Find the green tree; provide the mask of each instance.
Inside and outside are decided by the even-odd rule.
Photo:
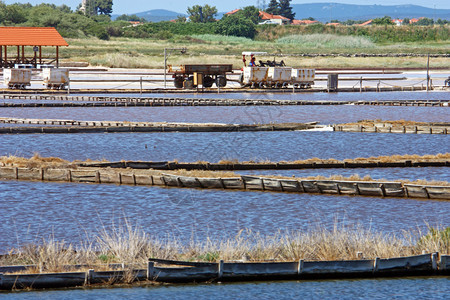
[[[100,14],[110,16],[113,10],[112,11],[113,1],[111,0],[96,0],[96,6],[98,14]]]
[[[250,20],[252,23],[257,24],[261,21],[261,18],[259,13],[259,9],[254,6],[247,6],[235,13],[234,15],[239,17],[240,18],[244,18]]]
[[[402,24],[405,25],[409,25],[410,23],[410,19],[408,18],[404,18]]]
[[[194,7],[188,7],[187,12],[188,15],[191,22],[196,23],[206,23],[215,22],[216,20],[214,16],[217,14],[217,10],[215,6],[210,6],[207,4],[203,6],[197,5],[192,6]]]
[[[436,24],[440,25],[444,25],[449,23],[450,22],[444,19],[443,21],[440,17],[436,22]]]
[[[418,20],[415,24],[415,25],[428,26],[432,25],[434,24],[434,20],[429,18],[422,18]]]
[[[27,21],[27,13],[22,4],[12,4],[10,5],[6,5],[3,9],[3,13],[0,13],[0,16],[3,16],[2,23],[6,25],[11,24],[18,24],[23,23]]]
[[[256,30],[255,25],[252,21],[248,19],[243,17],[239,17],[238,15],[232,15],[230,16],[226,16],[219,21],[216,28],[216,33],[222,35],[228,35],[252,38],[256,35]]]
[[[279,15],[280,13],[280,6],[277,0],[271,0],[268,5],[266,12],[275,15]]]
[[[382,18],[377,18],[372,20],[372,23],[376,25],[393,25],[392,18],[390,16],[386,16]]]
[[[145,23],[146,21],[146,19],[145,18],[141,18],[139,17],[135,14],[130,15],[124,14],[121,15],[114,20],[119,21],[135,21]]]
[[[292,20],[295,18],[295,14],[292,10],[292,8],[290,5],[291,0],[280,0],[279,4],[280,10],[279,14],[291,20]]]

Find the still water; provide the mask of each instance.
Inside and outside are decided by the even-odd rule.
[[[103,298],[116,299],[241,299],[363,299],[447,299],[450,292],[450,282],[449,277],[418,277],[416,278],[400,278],[378,279],[352,280],[291,281],[214,284],[186,285],[150,287],[95,289],[85,289],[42,291],[20,292],[4,294],[10,299],[99,299]]]
[[[450,137],[446,135],[416,134],[321,132],[289,131],[291,132],[227,132],[205,133],[179,132],[156,133],[70,134],[34,134],[0,135],[0,155],[15,155],[29,157],[37,152],[44,156],[56,156],[67,160],[106,159],[110,161],[130,160],[161,161],[177,159],[182,162],[192,162],[200,160],[214,162],[224,159],[237,159],[241,161],[253,160],[258,161],[266,160],[275,161],[291,161],[316,157],[324,159],[332,158],[341,159],[399,154],[416,154],[420,155],[450,152]]]
[[[46,119],[58,119],[100,121],[131,121],[154,122],[185,122],[206,123],[210,122],[219,123],[247,124],[262,123],[298,122],[319,122],[323,124],[333,124],[349,122],[355,122],[359,120],[377,119],[386,120],[409,120],[421,122],[449,122],[449,107],[417,107],[395,106],[362,106],[354,105],[322,106],[262,106],[226,107],[144,107],[88,107],[60,108],[0,108],[0,117]]]
[[[63,240],[77,244],[80,240],[84,240],[105,226],[107,227],[125,217],[133,224],[141,226],[148,234],[163,239],[169,235],[177,238],[183,243],[196,240],[203,242],[208,237],[213,240],[234,237],[240,229],[249,229],[267,236],[282,231],[301,231],[313,228],[318,225],[331,229],[337,223],[344,225],[360,225],[380,232],[401,234],[403,230],[425,229],[427,224],[449,226],[450,201],[419,200],[415,199],[282,193],[167,188],[142,186],[129,186],[38,182],[0,181],[0,210],[2,217],[1,227],[0,253],[4,253],[14,247],[18,247],[30,242],[38,243],[44,237],[48,238],[51,234],[56,240]]]

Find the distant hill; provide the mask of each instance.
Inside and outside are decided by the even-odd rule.
[[[422,17],[433,18],[450,19],[450,9],[436,9],[413,5],[394,5],[390,6],[380,5],[357,5],[333,3],[310,3],[308,4],[291,4],[294,12],[296,13],[295,18],[300,19],[312,17],[321,22],[329,22],[331,19],[336,20],[345,21],[350,19],[355,20],[365,20],[387,16],[394,18],[417,18]]]
[[[350,19],[355,20],[365,20],[383,17],[387,15],[393,18],[417,18],[422,17],[433,18],[450,19],[450,9],[436,9],[413,5],[394,5],[390,6],[382,5],[357,5],[333,3],[311,3],[307,4],[291,4],[293,10],[296,14],[295,19],[302,19],[312,17],[321,22],[329,22],[331,19],[336,20],[345,21]],[[143,12],[135,13],[138,16],[152,22],[167,21],[175,19],[180,15],[185,16],[187,14],[161,9],[156,9]],[[225,12],[219,12],[216,16],[217,19],[221,19]],[[119,15],[113,15],[112,18],[114,19]]]
[[[167,10],[161,9],[153,9],[155,10],[151,10],[143,12],[135,13],[138,17],[143,18],[144,18],[148,21],[152,22],[169,21],[175,19],[179,16],[182,15],[182,16],[186,16],[185,14]],[[113,20],[119,16],[120,15],[113,15],[111,16]],[[129,14],[132,15],[134,14]]]

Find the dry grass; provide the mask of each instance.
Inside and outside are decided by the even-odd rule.
[[[385,120],[378,119],[374,120],[361,120],[357,122],[341,124],[339,125],[356,125],[371,126],[375,126],[376,123],[383,123],[387,125],[396,126],[412,126],[419,125],[417,126],[424,125],[429,125],[429,123],[425,122],[420,122],[404,120],[405,119],[397,120]]]
[[[279,164],[300,164],[323,163],[331,163],[354,162],[358,163],[365,162],[403,162],[409,160],[414,162],[437,161],[444,161],[450,159],[450,153],[439,153],[435,155],[399,155],[383,156],[363,158],[345,159],[342,161],[333,158],[325,159],[318,158],[316,157],[304,160],[286,161],[280,161]],[[272,164],[277,163],[266,160],[261,161],[257,162],[253,161],[244,161],[240,162],[236,159],[229,159],[225,160],[222,160],[217,163],[222,164],[251,164],[255,163],[262,164]]]
[[[165,259],[196,261],[217,261],[221,259],[228,261],[242,260],[255,261],[295,261],[301,259],[313,261],[332,260],[349,260],[358,259],[357,253],[361,251],[365,259],[387,258],[421,254],[423,251],[444,254],[450,254],[450,228],[443,230],[429,227],[429,232],[415,231],[410,231],[397,235],[387,234],[367,229],[360,225],[352,227],[336,224],[331,229],[327,229],[322,226],[313,227],[309,231],[285,232],[279,232],[273,235],[266,236],[247,230],[242,230],[233,238],[224,240],[220,238],[208,238],[204,241],[192,241],[187,244],[181,243],[177,238],[157,239],[152,237],[141,229],[126,222],[118,227],[113,226],[109,229],[103,228],[97,236],[95,245],[86,243],[79,247],[53,240],[45,240],[39,245],[31,245],[12,251],[10,255],[3,257],[0,265],[8,265],[22,263],[32,263],[40,266],[45,265],[45,271],[61,271],[63,265],[74,264],[87,264],[94,266],[105,262],[105,257],[110,257],[110,262],[119,262],[144,267],[149,257]]]
[[[183,55],[173,52],[169,59],[169,64],[208,63],[232,64],[236,68],[240,68],[242,64],[241,52],[249,49],[268,52],[269,56],[257,57],[262,60],[273,59],[273,54],[326,53],[438,53],[444,53],[448,46],[448,42],[434,43],[426,43],[426,49],[419,43],[403,43],[387,46],[365,47],[359,47],[353,42],[340,48],[331,47],[319,49],[313,45],[309,47],[303,43],[292,44],[269,41],[253,41],[245,39],[236,40],[236,38],[211,36],[200,36],[192,40],[174,41],[151,39],[113,38],[109,41],[104,41],[93,38],[87,39],[68,39],[69,47],[60,52],[64,61],[84,61],[96,66],[135,68],[162,68],[164,64],[164,48],[177,48],[185,45],[188,49],[187,54]],[[282,58],[288,66],[296,67],[329,68],[382,68],[407,67],[426,68],[426,58],[422,57],[322,57],[306,58],[286,56]],[[432,67],[450,67],[448,58],[443,57],[432,59],[431,63]],[[363,39],[359,37],[355,39]]]
[[[14,156],[11,155],[7,156],[0,156],[0,166],[8,166],[28,168],[32,169],[33,168],[49,168],[64,167],[68,167],[75,168],[76,166],[68,161],[55,157],[43,157],[36,153],[31,158],[27,158]]]

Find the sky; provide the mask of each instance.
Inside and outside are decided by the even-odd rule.
[[[154,9],[165,9],[181,13],[186,13],[187,8],[197,4],[202,5],[207,4],[212,6],[216,6],[219,12],[225,12],[230,11],[236,8],[252,5],[256,6],[258,0],[214,0],[210,1],[200,0],[167,0],[163,1],[147,0],[113,0],[113,14],[132,14]],[[410,4],[423,6],[431,8],[442,9],[450,9],[450,0],[371,0],[367,1],[347,0],[292,0],[291,4],[317,3],[330,2],[349,4],[380,5],[399,5]],[[41,3],[52,3],[58,5],[66,4],[74,10],[82,0],[3,0],[5,4],[20,3],[30,3],[34,5]],[[267,5],[270,1],[265,0]],[[258,1],[262,4],[263,0]]]

